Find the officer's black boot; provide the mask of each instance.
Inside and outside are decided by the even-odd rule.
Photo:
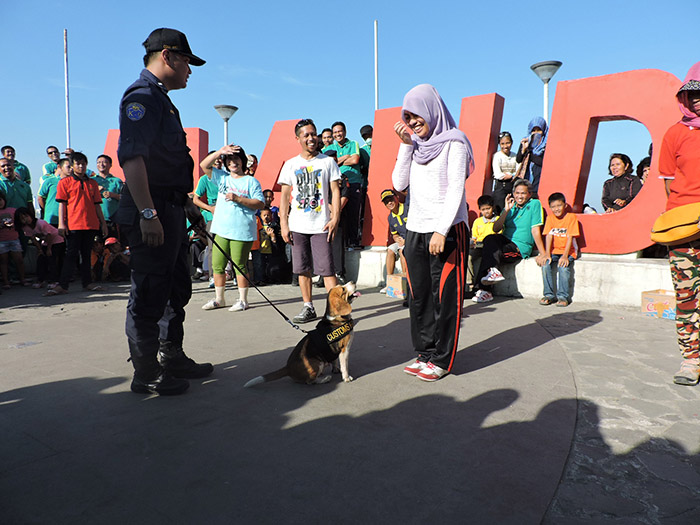
[[[159,364],[155,354],[145,356],[140,352],[132,348],[131,355],[131,360],[135,370],[133,379],[131,385],[131,392],[145,394],[172,395],[178,395],[183,393],[189,388],[189,382],[184,379],[175,378],[169,373]]]
[[[161,340],[158,353],[158,357],[163,368],[171,375],[176,378],[191,379],[203,378],[210,375],[213,371],[213,365],[210,363],[205,363],[199,364],[187,356],[184,352],[181,346],[168,341]]]

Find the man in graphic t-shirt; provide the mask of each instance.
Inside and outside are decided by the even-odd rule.
[[[336,232],[340,211],[340,185],[341,173],[334,159],[317,151],[318,139],[316,127],[311,119],[305,119],[298,122],[295,127],[295,135],[301,147],[301,154],[285,162],[278,181],[281,186],[280,222],[282,235],[285,242],[292,245],[293,272],[299,275],[299,283],[304,303],[302,311],[293,319],[295,323],[305,323],[315,320],[317,316],[313,305],[311,291],[311,280],[312,272],[323,277],[327,291],[337,284],[332,254],[332,241]]]

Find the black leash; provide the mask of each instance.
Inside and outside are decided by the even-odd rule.
[[[200,234],[204,234],[220,252],[224,255],[228,262],[230,262],[235,269],[246,278],[251,286],[256,289],[259,294],[281,315],[286,322],[294,328],[306,334],[310,332],[303,329],[287,317],[270,299],[265,296],[261,290],[257,287],[249,276],[247,272],[243,271],[232,259],[228,253],[222,249],[215,239],[214,236],[204,229],[200,227],[195,227],[193,224],[188,230],[193,230]]]

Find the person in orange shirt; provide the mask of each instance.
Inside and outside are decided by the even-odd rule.
[[[564,195],[558,191],[549,196],[548,203],[552,213],[547,217],[542,234],[546,236],[545,245],[545,261],[542,267],[544,292],[539,304],[544,305],[556,304],[556,306],[565,307],[570,304],[573,290],[571,288],[571,274],[578,250],[576,239],[580,234],[578,221],[574,213],[570,212]],[[553,274],[555,269],[557,273],[556,282]]]

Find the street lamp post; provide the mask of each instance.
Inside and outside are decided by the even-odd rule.
[[[548,124],[549,122],[549,91],[548,86],[551,79],[562,65],[562,62],[558,61],[542,61],[544,62],[539,62],[530,66],[531,70],[543,81],[544,85],[543,117]]]
[[[228,123],[229,119],[233,116],[238,109],[238,107],[230,105],[215,105],[214,108],[218,113],[224,121],[224,145],[229,144],[228,139]]]

